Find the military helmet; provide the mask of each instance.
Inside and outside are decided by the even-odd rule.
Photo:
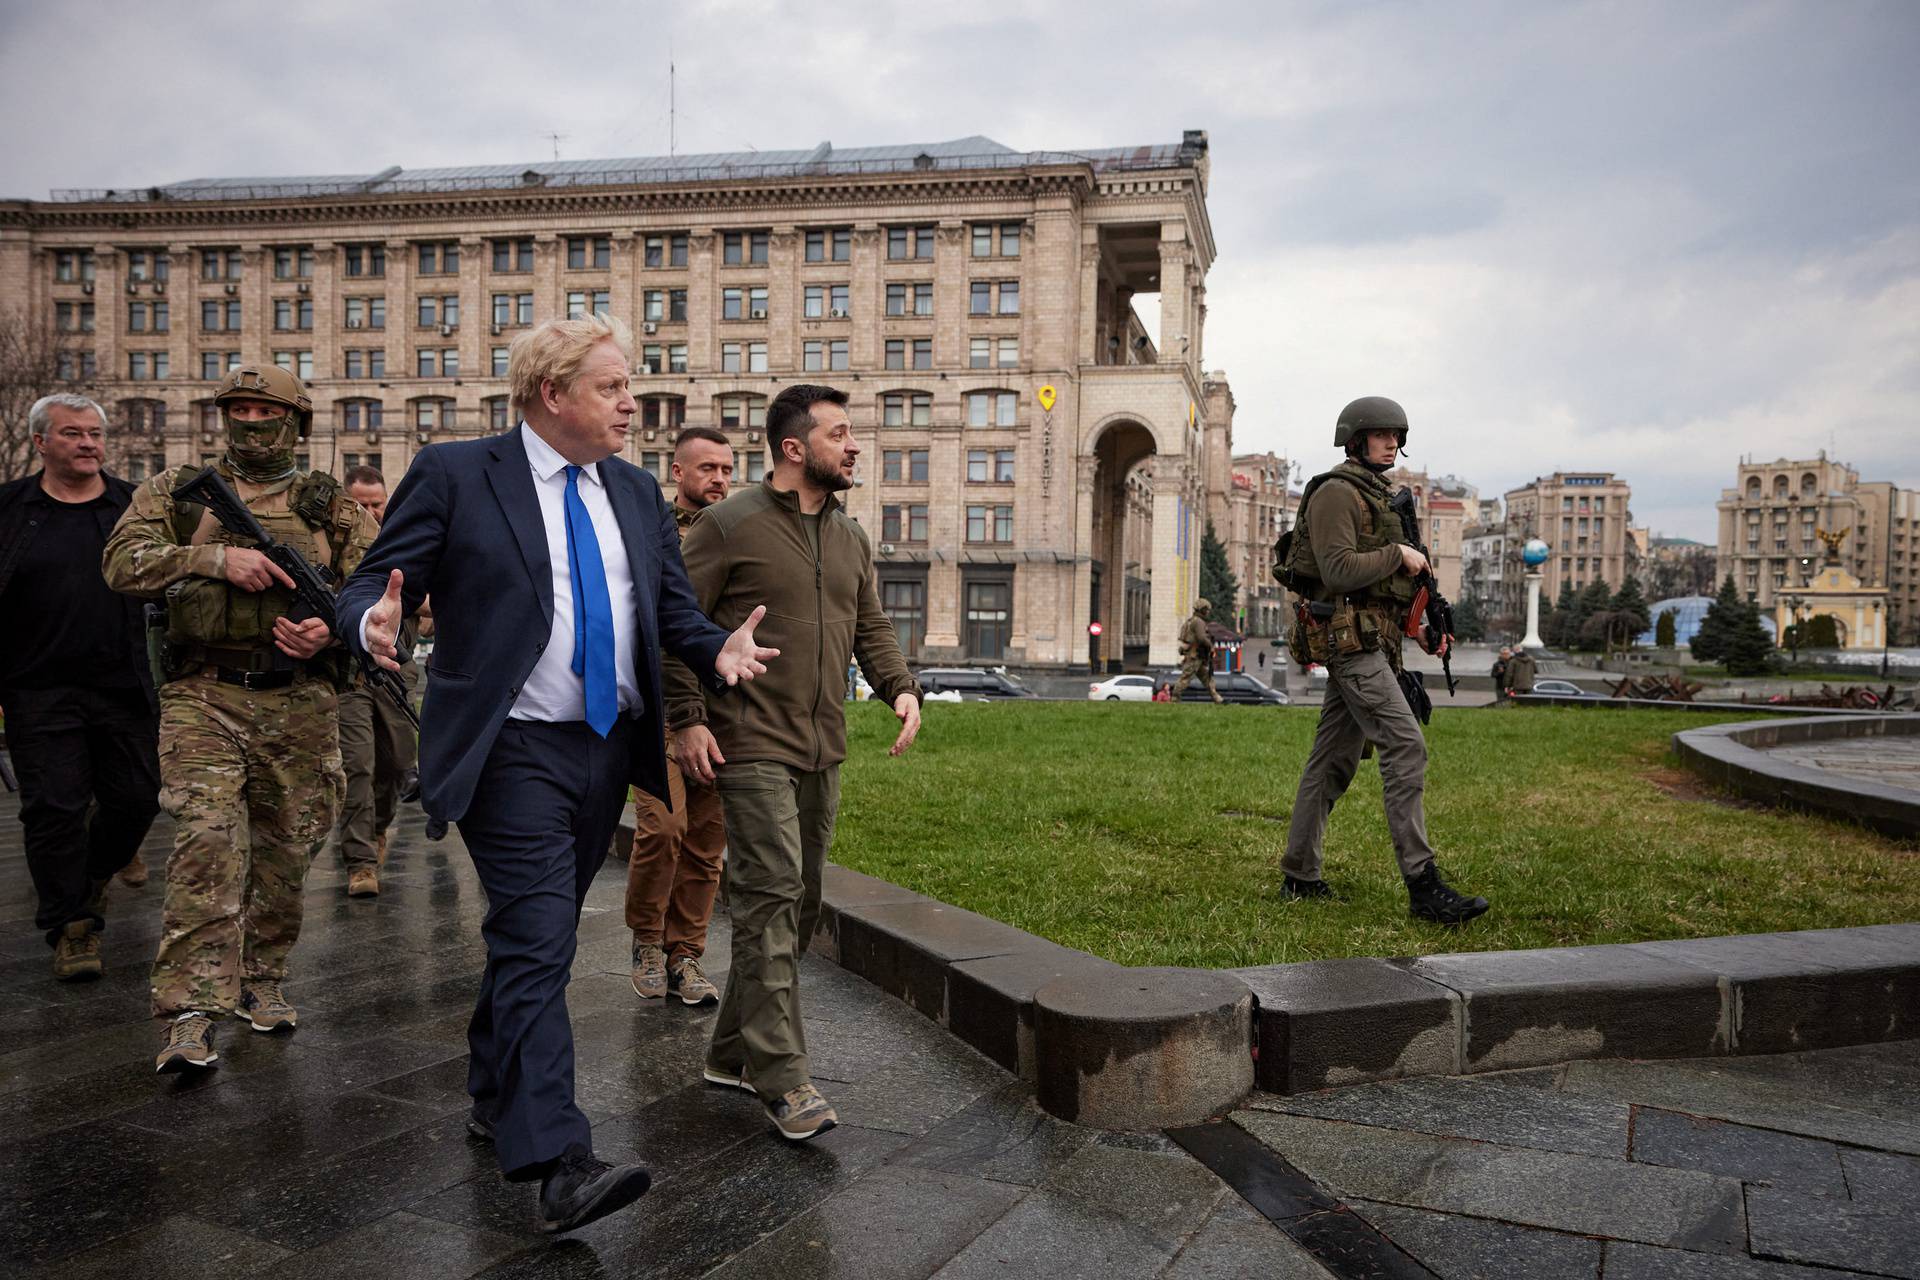
[[[1209,599],[1205,597],[1197,597],[1193,607],[1195,612],[1204,616],[1210,613],[1211,603]]]
[[[276,365],[246,365],[230,371],[222,381],[213,398],[216,404],[237,399],[258,399],[282,405],[301,415],[302,426],[312,418],[313,402],[305,384],[291,372]]]
[[[1344,448],[1361,432],[1373,429],[1389,429],[1397,431],[1403,446],[1408,432],[1408,421],[1404,410],[1397,402],[1381,396],[1368,396],[1351,401],[1341,412],[1336,422],[1334,446]]]

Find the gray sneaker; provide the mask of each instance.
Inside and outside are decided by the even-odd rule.
[[[683,956],[671,965],[667,979],[668,989],[679,995],[685,1005],[692,1006],[714,1005],[718,1003],[720,994],[715,985],[706,977],[697,958],[692,956]]]
[[[709,1063],[703,1065],[702,1074],[703,1081],[709,1084],[738,1089],[750,1093],[754,1092],[744,1066],[736,1072],[724,1070]]]
[[[294,1029],[297,1021],[297,1012],[284,995],[279,980],[247,980],[243,985],[238,1012],[249,1020],[252,1029],[259,1032],[274,1032]]]
[[[195,1072],[214,1067],[219,1059],[215,1049],[212,1019],[204,1013],[190,1011],[178,1015],[166,1025],[166,1038],[156,1061],[156,1071],[160,1073]]]
[[[836,1127],[837,1114],[811,1082],[805,1082],[789,1091],[778,1101],[766,1104],[767,1113],[782,1136],[793,1141],[804,1141]]]
[[[633,947],[632,985],[637,994],[644,999],[660,999],[666,995],[668,988],[667,959],[664,950],[658,945],[642,943],[636,940]]]

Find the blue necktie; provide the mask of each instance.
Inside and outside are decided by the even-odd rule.
[[[615,671],[615,645],[610,596],[598,542],[589,514],[578,491],[579,465],[568,465],[564,504],[574,621],[573,673],[583,677],[585,713],[587,724],[604,739],[610,731],[618,715],[618,695]]]

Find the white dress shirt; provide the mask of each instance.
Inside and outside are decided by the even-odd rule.
[[[565,520],[566,460],[524,422],[519,427],[540,506],[549,557],[554,607],[549,641],[508,713],[512,719],[560,722],[585,720],[584,679],[572,671],[575,616]],[[625,714],[641,704],[635,674],[635,636],[638,614],[633,575],[621,533],[596,464],[582,465],[577,488],[598,540],[612,611],[615,669],[620,709]]]

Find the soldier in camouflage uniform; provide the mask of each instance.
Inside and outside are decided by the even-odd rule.
[[[1170,693],[1169,700],[1178,702],[1189,683],[1197,682],[1204,685],[1216,705],[1224,702],[1214,684],[1212,655],[1213,643],[1207,626],[1211,606],[1208,598],[1200,597],[1195,602],[1192,614],[1182,627],[1179,637],[1179,647],[1182,658],[1181,672]]]
[[[297,1015],[280,990],[300,923],[306,870],[331,828],[344,785],[337,731],[337,692],[347,668],[326,619],[289,620],[292,581],[259,551],[243,546],[205,509],[170,496],[194,471],[189,466],[140,486],[106,544],[102,570],[114,590],[167,601],[165,644],[152,637],[159,671],[161,804],[178,823],[168,873],[161,941],[151,977],[152,1014],[167,1025],[156,1068],[163,1072],[209,1068],[217,1062],[212,1020],[238,1012],[259,1032],[292,1028]],[[267,530],[340,579],[351,573],[372,543],[375,524],[329,475],[297,470],[294,449],[311,420],[311,397],[297,377],[274,366],[250,366],[230,372],[216,395],[229,440],[218,469]]]

